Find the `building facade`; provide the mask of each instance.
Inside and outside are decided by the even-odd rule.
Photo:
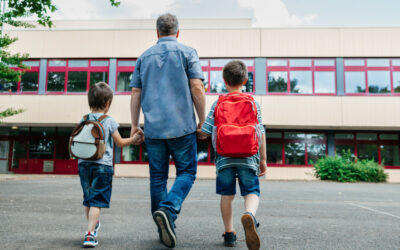
[[[232,59],[242,59],[248,67],[249,80],[242,91],[253,94],[261,106],[263,122],[267,132],[268,179],[313,179],[312,162],[325,155],[334,155],[349,151],[360,159],[372,159],[384,165],[392,183],[400,180],[400,28],[315,28],[255,29],[250,27],[251,21],[246,20],[182,20],[179,41],[195,48],[199,54],[205,78],[204,84],[207,94],[207,112],[220,93],[226,92],[222,79],[222,69],[226,62]],[[154,20],[123,20],[119,21],[58,21],[54,29],[35,28],[30,30],[8,29],[7,33],[20,39],[11,47],[12,52],[28,52],[31,59],[25,63],[32,67],[22,77],[20,82],[11,83],[0,80],[0,109],[11,107],[25,109],[24,113],[5,119],[0,126],[0,172],[77,174],[77,161],[70,158],[67,148],[68,138],[72,129],[84,114],[89,112],[86,93],[91,84],[100,81],[106,81],[116,93],[109,113],[121,124],[120,132],[125,136],[129,135],[130,118],[129,107],[130,95],[129,82],[135,67],[135,61],[143,52],[157,41]],[[116,176],[148,176],[148,166],[145,144],[115,149]],[[216,176],[213,166],[214,151],[209,141],[200,141],[198,146],[199,158],[199,177],[212,178]],[[140,121],[143,126],[142,115]]]

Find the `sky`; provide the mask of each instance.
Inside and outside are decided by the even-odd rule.
[[[118,8],[111,7],[109,0],[52,0],[59,10],[51,15],[54,20],[77,19],[145,19],[156,18],[160,14],[168,12],[175,14],[179,18],[251,18],[253,27],[373,27],[400,26],[400,0],[120,0],[121,4]]]

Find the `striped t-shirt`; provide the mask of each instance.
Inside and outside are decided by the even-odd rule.
[[[216,153],[215,162],[217,175],[223,168],[234,167],[240,167],[249,168],[255,171],[257,176],[259,172],[259,164],[260,160],[259,153],[249,157],[238,158],[234,158],[221,156]],[[215,101],[213,104],[204,124],[201,129],[203,132],[211,135],[213,133],[214,125],[214,111],[218,101]],[[255,101],[257,107],[258,121],[261,126],[260,126],[262,134],[266,134],[264,128],[262,125],[261,110],[259,104]]]

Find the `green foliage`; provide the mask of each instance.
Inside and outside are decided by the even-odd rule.
[[[383,167],[372,160],[357,160],[357,158],[353,157],[350,151],[343,151],[343,155],[334,157],[330,156],[326,156],[318,160],[314,165],[316,171],[315,175],[322,180],[329,180],[343,182],[355,182],[359,181],[368,182],[385,182],[387,178],[387,175],[384,171]]]
[[[0,123],[4,118],[8,117],[24,112],[24,110],[22,109],[17,109],[9,108],[3,111],[0,111]]]

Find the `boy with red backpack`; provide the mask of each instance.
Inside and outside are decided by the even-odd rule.
[[[236,191],[236,176],[239,180],[241,194],[244,198],[245,206],[245,212],[242,216],[241,220],[244,228],[247,247],[252,250],[260,249],[260,239],[257,230],[259,225],[254,217],[258,207],[260,190],[258,176],[264,176],[266,172],[266,147],[265,132],[262,124],[260,107],[251,95],[241,93],[242,87],[248,80],[247,66],[241,61],[235,60],[226,64],[223,70],[223,78],[227,89],[229,93],[226,95],[221,95],[218,100],[213,104],[211,109],[202,128],[198,130],[199,139],[204,139],[212,135],[213,146],[216,150],[216,157],[215,161],[217,174],[216,185],[216,192],[221,195],[220,205],[222,218],[225,226],[224,241],[225,246],[231,247],[236,245],[236,233],[233,226],[232,204]]]

